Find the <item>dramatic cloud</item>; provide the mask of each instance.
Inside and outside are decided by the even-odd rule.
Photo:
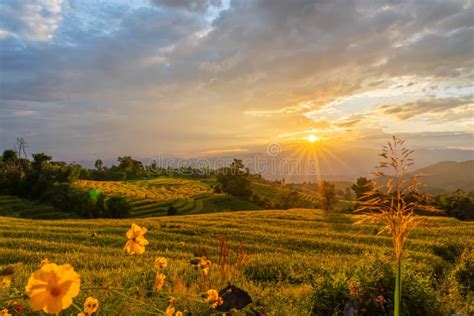
[[[462,108],[466,109],[466,106],[473,105],[474,99],[472,97],[458,98],[453,97],[436,99],[437,98],[431,98],[423,100],[419,100],[414,102],[409,102],[401,104],[383,105],[379,107],[384,114],[396,116],[398,118],[402,120],[408,119],[421,114],[445,114],[450,111],[456,111],[457,108]],[[464,113],[466,118],[471,118],[468,113]],[[468,107],[468,109],[472,110],[472,107]]]
[[[312,130],[331,136],[366,139],[372,135],[362,127],[368,126],[386,132],[431,132],[435,130],[471,133],[473,126],[467,121],[472,112],[472,96],[473,64],[474,11],[471,1],[335,1],[275,0],[271,1],[169,0],[104,0],[91,3],[85,0],[53,1],[10,1],[0,3],[0,147],[10,146],[17,136],[27,137],[32,146],[71,159],[79,155],[108,157],[124,153],[146,156],[158,152],[203,151],[226,147],[242,147],[288,136],[299,137]],[[450,147],[449,140],[440,145]]]
[[[0,4],[0,38],[11,36],[17,37],[31,41],[47,41],[52,38],[55,31],[59,26],[62,21],[62,0],[43,0],[34,2],[26,1],[15,1],[7,0]]]

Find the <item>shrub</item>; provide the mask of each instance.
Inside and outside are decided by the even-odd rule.
[[[465,249],[458,259],[456,263],[451,270],[447,272],[442,284],[441,283],[440,300],[450,314],[455,313],[463,313],[467,315],[474,315],[474,250],[470,249]]]
[[[170,216],[176,215],[178,211],[177,210],[174,206],[170,206],[167,211],[167,215]]]
[[[320,275],[314,283],[312,315],[330,315],[342,313],[351,304],[357,307],[358,313],[365,315],[374,315],[383,314],[393,309],[393,302],[395,279],[395,274],[392,263],[386,258],[374,255],[370,255],[355,264],[353,270],[342,274],[332,275],[328,272]],[[403,284],[402,308],[400,313],[408,315],[442,315],[440,308],[437,303],[435,294],[429,276],[412,272],[409,268],[403,271],[405,276]]]
[[[124,197],[120,196],[114,196],[106,200],[106,213],[107,217],[116,218],[125,218],[129,216],[131,211],[132,207],[128,199]]]

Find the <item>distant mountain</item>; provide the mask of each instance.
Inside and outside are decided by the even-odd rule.
[[[196,157],[191,156],[186,158],[169,154],[158,154],[154,157],[143,158],[133,157],[148,165],[154,158],[160,167],[173,167],[186,166],[201,167],[208,166],[214,169],[225,166],[230,164],[233,158],[242,159],[252,173],[260,173],[265,179],[274,180],[285,179],[287,183],[315,182],[320,178],[333,181],[349,181],[354,182],[359,176],[370,177],[379,159],[377,148],[371,148],[343,146],[326,146],[316,151],[314,155],[302,152],[301,145],[289,144],[276,145],[278,150],[276,154],[269,153],[269,147],[262,146],[251,148],[247,151],[216,154],[206,154]],[[474,157],[474,151],[451,148],[417,148],[413,156],[415,163],[414,168],[424,168],[442,161],[472,161]],[[93,169],[95,161],[82,160],[77,163]],[[109,166],[117,163],[117,158],[113,159],[103,159],[104,165]],[[311,159],[317,159],[317,166],[309,163]]]
[[[445,192],[452,192],[458,189],[461,189],[465,191],[474,191],[474,160],[469,160],[460,162],[452,161],[443,161],[414,171],[413,174],[420,174],[425,175],[421,178],[421,182],[425,185],[424,191],[425,191],[431,194],[437,194]]]

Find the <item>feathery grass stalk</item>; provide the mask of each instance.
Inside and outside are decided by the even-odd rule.
[[[372,174],[383,184],[376,186],[359,199],[359,205],[357,211],[362,213],[362,218],[358,223],[370,221],[369,222],[381,224],[385,227],[378,234],[388,231],[391,234],[396,262],[396,282],[394,300],[394,315],[399,316],[401,311],[400,305],[402,295],[401,280],[401,265],[404,246],[406,240],[410,229],[419,224],[420,220],[416,213],[418,211],[438,211],[429,204],[430,198],[428,195],[418,192],[421,185],[419,181],[420,175],[412,175],[408,172],[410,167],[414,164],[411,158],[413,151],[404,147],[404,141],[394,136],[384,147],[379,155],[382,159],[376,168],[379,170]]]

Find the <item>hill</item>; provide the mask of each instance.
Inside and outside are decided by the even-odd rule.
[[[363,284],[371,278],[379,278],[385,259],[390,260],[391,238],[377,235],[375,226],[354,224],[356,216],[327,214],[318,210],[294,209],[282,211],[235,212],[187,216],[116,220],[97,219],[93,220],[63,220],[51,221],[19,219],[0,217],[0,268],[10,264],[20,264],[11,286],[22,289],[32,271],[37,268],[41,259],[48,258],[50,262],[69,263],[80,273],[82,281],[80,295],[75,301],[79,307],[88,295],[100,299],[100,314],[112,314],[120,309],[124,314],[144,314],[154,309],[142,305],[147,303],[165,309],[167,295],[142,295],[140,290],[150,289],[154,275],[153,263],[156,256],[165,256],[169,262],[163,273],[167,276],[164,293],[171,293],[178,298],[177,307],[180,311],[186,309],[201,315],[211,314],[210,309],[185,296],[197,297],[209,288],[222,288],[229,281],[249,292],[254,302],[248,309],[280,315],[307,315],[315,303],[320,309],[326,304],[332,308],[343,306],[350,294],[348,286],[355,282],[361,287],[372,286],[390,301],[392,295],[374,284]],[[428,303],[439,309],[439,305],[424,295],[433,295],[430,278],[446,272],[462,250],[474,242],[474,224],[449,218],[429,217],[425,226],[416,229],[410,236],[407,246],[405,272],[404,299],[409,307],[411,298],[417,308],[422,314]],[[150,243],[143,255],[136,257],[124,253],[125,233],[133,221],[150,229],[145,236]],[[213,262],[208,278],[199,275],[188,262],[196,253],[207,254]],[[219,237],[225,237],[228,261],[235,262],[233,258],[244,258],[239,265],[228,264],[225,275],[218,263],[223,254]],[[112,290],[106,291],[103,287],[132,289],[120,295]],[[65,314],[77,313],[72,306]],[[411,277],[420,278],[414,286]],[[0,308],[7,304],[0,300]]]
[[[474,160],[462,161],[464,162],[446,161],[442,162],[414,171],[413,174],[420,174],[425,175],[421,178],[421,182],[426,186],[425,191],[431,194],[437,194],[445,192],[452,192],[458,189],[464,190],[465,192],[474,191]]]
[[[0,216],[5,216],[20,217],[36,219],[59,219],[70,218],[69,214],[61,212],[57,212],[52,206],[44,204],[36,203],[20,198],[16,196],[8,195],[0,195]]]
[[[216,179],[212,177],[199,179],[178,177],[161,177],[153,179],[122,181],[106,181],[78,180],[72,186],[86,191],[92,189],[99,190],[109,196],[124,196],[130,199],[132,206],[130,217],[147,217],[167,215],[168,208],[173,207],[176,211],[176,215],[207,213],[242,210],[257,210],[261,207],[250,201],[220,193],[215,193],[212,187],[216,185]],[[294,207],[307,208],[315,208],[318,203],[319,194],[316,186],[310,183],[292,184],[284,184],[255,177],[251,177],[251,189],[253,193],[269,200],[274,204],[279,203],[283,200],[293,191],[297,192],[297,199]],[[9,195],[5,196],[0,195],[0,215],[29,218],[55,219],[77,217],[73,214],[57,211],[51,206],[35,203]],[[335,181],[337,190],[342,190],[351,185],[349,182]],[[353,202],[347,201],[341,201],[337,208],[345,209]]]
[[[108,195],[121,195],[130,198],[132,202],[132,206],[131,217],[145,217],[166,215],[169,207],[173,206],[177,211],[178,215],[209,212],[258,209],[259,207],[247,201],[234,197],[223,194],[217,194],[213,192],[212,186],[216,181],[213,179],[204,179],[200,180],[192,179],[186,179],[174,177],[155,178],[154,179],[131,181],[103,181],[79,180],[74,184],[78,187],[86,190],[93,189],[97,189]]]

